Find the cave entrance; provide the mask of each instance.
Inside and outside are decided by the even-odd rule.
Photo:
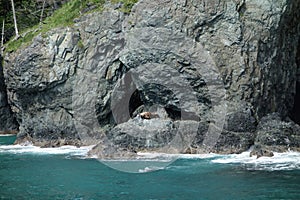
[[[130,117],[132,118],[136,116],[136,115],[142,111],[143,111],[143,106],[144,104],[140,97],[140,95],[141,95],[139,90],[135,90],[131,97],[130,96],[129,105],[129,109]]]
[[[177,99],[172,91],[158,84],[145,84],[143,90],[140,90],[142,91],[136,89],[131,96],[129,102],[129,113],[131,118],[134,118],[138,114],[145,111],[155,112],[155,110],[159,107],[164,108],[166,113],[168,117],[174,120],[178,120],[181,119],[181,115],[183,111],[177,106],[169,103],[169,101],[174,102],[179,102],[179,100]]]
[[[294,105],[292,110],[291,117],[293,121],[300,125],[300,82],[297,82],[296,85],[296,94],[294,98]]]

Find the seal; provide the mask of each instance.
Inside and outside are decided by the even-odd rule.
[[[148,119],[159,118],[159,115],[156,113],[147,112],[143,112],[138,115],[143,119]]]

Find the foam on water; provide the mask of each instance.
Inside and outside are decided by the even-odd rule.
[[[291,170],[300,169],[300,152],[293,152],[277,153],[275,152],[273,157],[261,157],[257,159],[256,156],[250,157],[250,151],[239,154],[222,155],[216,154],[175,154],[153,153],[138,153],[139,159],[160,160],[171,159],[175,160],[176,159],[208,159],[211,163],[224,164],[234,164],[239,165],[244,167],[248,170],[264,170],[268,171],[283,170]]]
[[[17,136],[15,134],[0,134],[0,137],[4,137]]]
[[[171,160],[178,159],[207,159],[221,156],[217,154],[181,154],[175,154],[157,153],[150,153],[138,152],[137,154],[139,159],[153,159],[162,160],[167,159]]]
[[[250,152],[243,152],[245,153],[228,155],[211,160],[212,163],[229,164],[240,164],[246,167],[246,169],[251,170],[267,170],[271,171],[278,170],[289,170],[300,169],[300,153],[298,152],[275,153],[273,157],[264,157],[256,158],[255,156],[251,157],[250,156]]]
[[[257,159],[256,157],[250,157],[250,151],[239,154],[224,155],[212,154],[182,154],[150,153],[141,152],[137,153],[137,157],[132,159],[128,159],[116,160],[117,163],[132,161],[136,161],[131,163],[132,165],[136,162],[148,162],[148,165],[139,169],[139,172],[146,172],[158,170],[157,165],[151,166],[154,162],[158,162],[161,166],[162,164],[174,161],[177,159],[195,159],[193,160],[201,159],[205,159],[212,163],[223,164],[234,164],[242,166],[249,170],[267,170],[271,171],[278,170],[289,170],[300,169],[300,152],[274,153],[274,157],[261,157]],[[0,153],[21,154],[35,154],[44,155],[48,154],[76,156],[85,157],[89,151],[94,147],[92,146],[85,146],[80,148],[73,146],[65,146],[54,148],[42,148],[31,145],[0,145]],[[111,163],[115,161],[109,160],[101,160],[105,163]]]
[[[171,154],[152,152],[138,152],[136,157],[127,158],[107,159],[98,159],[99,161],[108,166],[114,169],[121,171],[133,173],[143,173],[155,171],[165,169],[169,167],[172,163],[178,159],[206,159],[211,158],[217,156],[216,154],[195,154],[191,155],[183,154]],[[97,157],[93,157],[96,158],[97,160]]]
[[[30,145],[25,145],[27,146],[21,145],[0,145],[0,153],[4,153],[21,154],[57,154],[55,155],[62,154],[67,154],[77,156],[86,156],[88,151],[92,149],[91,148],[94,146],[89,146],[79,147],[79,148],[75,146],[63,146],[55,148],[41,148],[36,146]]]
[[[146,167],[143,169],[139,169],[138,172],[141,173],[145,173],[159,170],[163,170],[165,168],[163,167],[149,166],[150,167]]]

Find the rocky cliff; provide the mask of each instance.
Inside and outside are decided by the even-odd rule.
[[[134,7],[130,15],[126,15],[118,10],[118,6],[108,4],[103,12],[87,14],[75,20],[74,26],[54,29],[44,35],[37,36],[29,46],[23,47],[14,52],[7,52],[5,56],[4,69],[9,103],[20,125],[19,142],[29,140],[38,145],[51,145],[101,143],[94,151],[104,156],[116,151],[128,151],[151,150],[167,152],[199,153],[204,152],[235,153],[244,151],[255,144],[258,155],[264,149],[282,151],[290,149],[299,150],[300,128],[288,117],[297,118],[297,82],[299,86],[299,71],[300,3],[296,1],[282,0],[275,1],[247,0],[212,0],[208,1],[186,0],[141,0]],[[152,119],[144,119],[138,114],[146,110],[157,116]]]
[[[18,125],[15,119],[8,103],[6,88],[4,79],[2,63],[2,57],[0,56],[1,63],[0,64],[0,134],[16,133],[18,129]]]

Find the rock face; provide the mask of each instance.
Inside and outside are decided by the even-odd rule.
[[[3,73],[2,62],[0,64],[0,133],[16,133],[18,129],[18,126],[12,112],[8,103],[6,89]],[[0,55],[0,60],[2,60],[2,58]]]
[[[15,114],[20,125],[20,132],[18,136],[22,139],[25,137],[29,139],[32,138],[37,143],[43,142],[49,140],[66,139],[70,141],[66,143],[73,143],[78,137],[73,124],[70,103],[71,105],[72,84],[70,78],[75,72],[78,58],[76,45],[79,39],[79,34],[72,30],[55,30],[46,38],[39,36],[35,38],[33,43],[29,47],[19,50],[13,54],[8,55],[6,58],[15,62],[6,64],[4,70],[6,77],[8,96],[12,110]]]
[[[298,151],[300,150],[300,126],[292,121],[282,121],[282,120],[278,113],[272,113],[262,118],[258,126],[257,131],[257,136],[255,142],[255,149],[266,149],[270,151],[274,151],[279,152],[291,150]]]
[[[299,55],[300,17],[300,4],[296,1],[279,0],[275,2],[269,2],[257,0],[188,1],[184,0],[171,1],[167,0],[141,0],[134,7],[130,15],[125,15],[109,4],[103,13],[88,14],[76,20],[73,28],[61,28],[48,32],[46,37],[37,36],[30,46],[6,54],[4,72],[7,84],[9,102],[20,124],[19,142],[26,138],[34,142],[60,140],[78,143],[84,143],[108,141],[123,151],[126,147],[132,152],[140,150],[153,150],[166,152],[187,153],[215,152],[222,153],[238,153],[246,150],[253,144],[268,145],[289,145],[283,142],[287,134],[281,134],[272,142],[267,142],[268,126],[263,117],[276,111],[281,117],[278,121],[282,128],[286,122],[281,121],[292,113],[296,92],[297,74],[300,68],[297,59]],[[295,124],[290,124],[289,140],[296,139],[292,146],[299,147],[299,130]],[[159,112],[159,118],[145,120],[134,118],[139,112]]]

